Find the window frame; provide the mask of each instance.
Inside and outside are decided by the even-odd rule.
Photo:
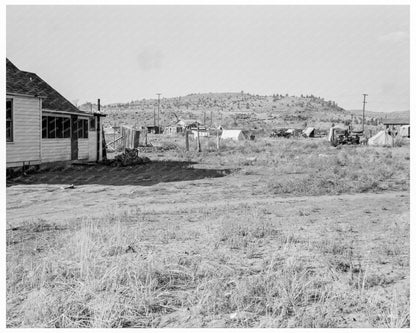
[[[62,117],[63,119],[63,138],[66,139],[70,139],[71,137],[71,118],[69,117]],[[68,132],[67,130],[68,136],[65,136],[66,133],[65,128],[65,124],[68,124]]]
[[[14,143],[14,103],[13,98],[7,97],[6,98],[6,143]],[[11,104],[11,118],[10,121],[7,117],[7,103],[10,102]],[[10,122],[11,124],[10,128],[11,134],[10,139],[8,138],[7,133],[7,123]]]
[[[72,132],[71,126],[70,117],[65,115],[56,115],[48,113],[42,115],[42,139],[45,140],[55,140],[70,139],[71,137],[71,130]],[[49,126],[51,118],[54,118],[53,125],[54,123],[54,131],[55,135],[53,138],[49,137],[50,129],[49,131]],[[44,130],[44,118],[46,118],[46,137],[43,136]],[[69,131],[65,132],[65,123],[69,124]],[[58,119],[61,123],[61,126],[58,126],[57,125]],[[59,135],[58,131],[58,127],[61,129],[61,133]],[[68,136],[64,136],[66,132]]]
[[[56,138],[59,139],[63,139],[63,131],[64,133],[63,124],[63,117],[55,117],[55,124],[56,132],[55,130]]]
[[[92,118],[90,118],[89,123],[89,131],[96,131],[95,125],[96,123],[96,118],[94,117]]]
[[[56,117],[54,116],[47,116],[48,120],[48,122],[47,120],[48,126],[47,131],[48,139],[56,139]],[[50,126],[53,121],[53,129],[54,137],[49,137],[50,134],[52,130]]]
[[[48,137],[48,117],[43,115],[42,114],[41,129],[41,134],[42,132],[41,137],[43,139],[47,139]],[[45,137],[44,135],[44,121],[46,124]]]
[[[78,118],[77,123],[78,139],[88,139],[89,121],[89,119],[87,118]]]

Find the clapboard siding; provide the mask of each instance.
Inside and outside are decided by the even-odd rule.
[[[88,139],[89,157],[89,161],[95,161],[97,157],[97,132],[95,131],[89,131],[88,134]]]
[[[69,138],[67,139],[42,139],[42,163],[47,162],[66,161],[71,160],[71,139]]]
[[[89,146],[88,141],[89,143],[89,139],[78,139],[78,159],[88,159],[89,157]]]
[[[40,160],[41,113],[41,103],[39,98],[31,97],[9,96],[5,95],[13,100],[13,142],[7,142],[6,147],[6,156],[7,165],[11,166],[16,164],[16,162],[39,162]]]

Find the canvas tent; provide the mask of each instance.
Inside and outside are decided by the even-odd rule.
[[[314,137],[315,128],[313,127],[309,127],[305,129],[302,132],[303,135],[307,137]]]
[[[400,127],[398,131],[398,135],[400,135],[402,137],[410,137],[410,125],[404,125]]]
[[[392,146],[393,144],[393,137],[386,133],[388,132],[384,131],[385,130],[379,132],[368,140],[368,145],[373,146]]]
[[[104,130],[104,134],[107,135],[113,135],[118,133],[114,127],[104,127],[103,130]]]
[[[242,130],[223,130],[221,135],[221,139],[231,139],[237,141],[245,140],[246,138],[246,137]]]

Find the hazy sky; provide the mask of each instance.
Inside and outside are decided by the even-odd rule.
[[[238,92],[242,90],[255,94],[289,93],[297,95],[312,94],[336,101],[345,109],[358,109],[362,107],[362,93],[369,93],[367,109],[377,111],[409,110],[410,61],[409,50],[409,6],[7,6],[7,57],[20,69],[35,72],[71,101],[78,99],[80,103],[101,98],[103,104],[155,97],[157,91],[168,97],[201,92]]]

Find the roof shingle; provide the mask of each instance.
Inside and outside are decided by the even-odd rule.
[[[36,74],[19,70],[10,60],[6,58],[6,93],[14,94],[21,94],[42,97],[42,105],[43,109],[58,111],[63,111],[81,114],[90,114],[80,110],[59,93]]]

